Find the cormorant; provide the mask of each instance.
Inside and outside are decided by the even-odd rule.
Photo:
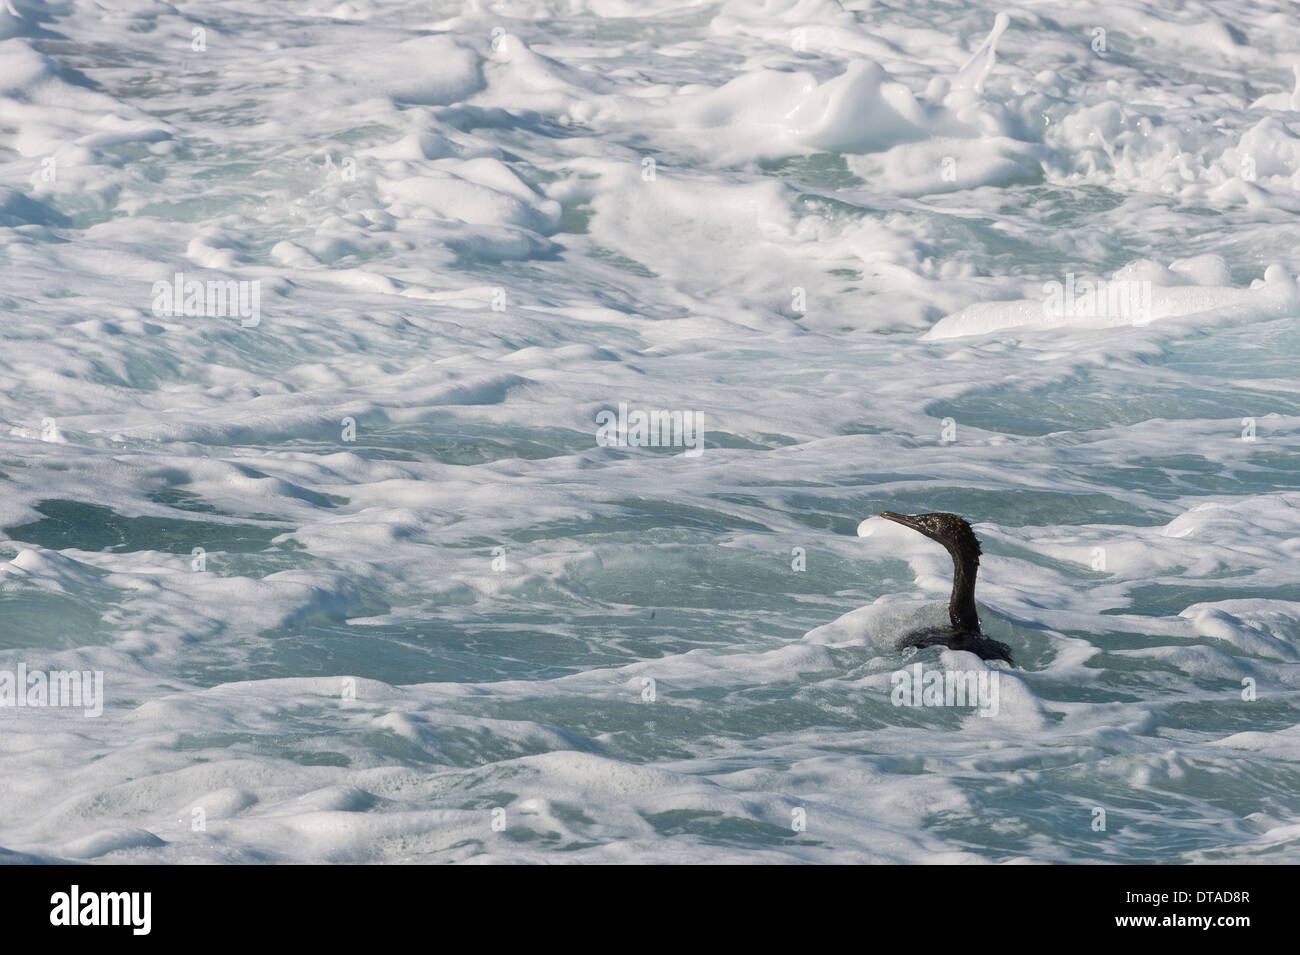
[[[922,648],[942,644],[950,649],[971,651],[986,660],[1001,659],[1014,666],[1008,644],[983,637],[977,613],[974,592],[981,550],[979,542],[969,524],[960,516],[950,513],[934,513],[907,515],[884,511],[878,516],[912,529],[942,544],[951,555],[954,565],[953,588],[949,603],[950,627],[920,629],[900,639],[895,647],[901,652],[906,647]]]

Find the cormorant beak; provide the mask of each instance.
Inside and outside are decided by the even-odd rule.
[[[937,537],[933,531],[922,524],[917,517],[882,510],[878,516],[885,519],[909,528],[931,539],[947,545],[941,538]]]
[[[905,515],[887,511],[883,511],[878,515],[882,518],[919,531],[920,529],[914,518],[909,515]]]

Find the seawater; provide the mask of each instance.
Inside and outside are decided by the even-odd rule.
[[[0,20],[0,671],[103,673],[103,708],[0,706],[3,859],[123,862],[1147,862],[1296,861],[1300,822],[1300,397],[1296,294],[1300,153],[1292,56],[1300,31],[1288,4],[1078,4],[1002,11],[982,4],[499,0],[477,3],[228,3],[217,17],[166,5],[14,2]],[[1012,645],[1019,668],[998,670],[996,716],[969,707],[893,705],[894,673],[983,669],[975,657],[938,650],[900,659],[892,643],[911,628],[942,621],[952,567],[941,547],[872,514],[958,511],[983,539],[979,608],[988,635]],[[1045,286],[1074,279],[1149,289],[1151,318],[1044,308]],[[258,322],[232,307],[156,308],[154,286],[177,277],[257,293]],[[703,443],[597,438],[621,407],[704,423]]]

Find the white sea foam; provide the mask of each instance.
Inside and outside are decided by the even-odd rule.
[[[163,3],[0,3],[0,528],[0,671],[103,673],[103,715],[65,707],[0,707],[0,861],[205,862],[328,861],[1295,861],[1300,538],[1297,241],[1296,23],[1287,4],[946,6],[933,23],[919,10],[834,0],[496,0],[478,4],[229,2],[219,18]],[[939,545],[873,515],[882,510],[963,512],[984,542],[978,595],[985,631],[1012,646],[1017,669],[941,648],[900,660],[893,644],[912,627],[943,623],[952,565]],[[925,670],[998,672],[998,714],[890,704],[891,673],[919,662]],[[597,441],[600,413],[620,407],[687,411],[705,427],[705,446]],[[183,279],[258,290],[258,323],[221,309],[153,309],[153,288]],[[1050,313],[1045,285],[1121,289],[1140,318],[1078,297]]]

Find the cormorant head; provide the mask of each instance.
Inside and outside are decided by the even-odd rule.
[[[981,551],[979,542],[969,524],[958,515],[944,512],[908,515],[884,511],[878,516],[910,528],[942,544],[947,548],[954,559],[973,560],[976,565]]]

